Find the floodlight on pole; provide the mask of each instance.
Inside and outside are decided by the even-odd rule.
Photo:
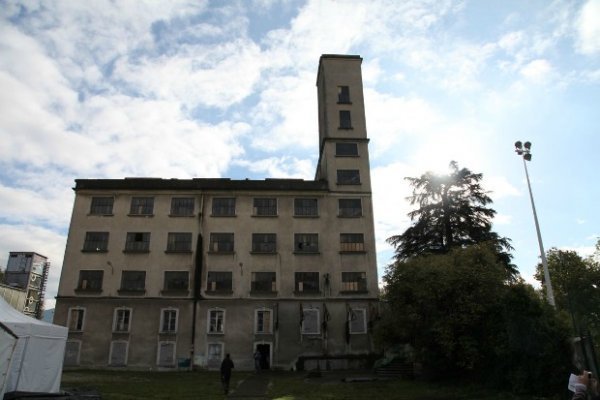
[[[549,304],[555,307],[555,301],[545,252],[543,245],[541,234],[536,211],[535,205],[528,173],[526,161],[531,161],[532,157],[531,152],[531,142],[528,141],[524,143],[518,140],[515,144],[515,152],[520,156],[522,156],[531,203],[534,219],[537,235],[544,274],[544,281],[547,292],[547,299]]]

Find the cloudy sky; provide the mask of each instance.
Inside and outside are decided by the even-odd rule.
[[[5,268],[9,251],[37,251],[52,261],[47,307],[54,305],[72,206],[74,179],[146,176],[169,178],[218,177],[261,179],[268,177],[313,179],[318,155],[316,76],[320,54],[359,54],[362,58],[368,133],[370,145],[380,276],[393,254],[384,239],[407,228],[410,188],[402,178],[445,169],[451,160],[484,175],[483,186],[490,191],[498,214],[493,229],[513,240],[515,263],[530,283],[539,252],[523,166],[513,147],[515,140],[532,141],[533,161],[528,165],[545,247],[571,248],[589,255],[600,233],[598,154],[600,143],[600,0],[460,1],[425,0],[353,1],[348,0],[164,1],[22,1],[0,0],[0,267]]]

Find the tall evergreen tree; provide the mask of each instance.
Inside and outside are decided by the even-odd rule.
[[[481,185],[482,174],[476,174],[465,168],[460,169],[456,161],[451,161],[450,166],[450,173],[446,175],[437,175],[429,171],[417,178],[407,177],[413,189],[413,194],[408,198],[411,205],[418,205],[417,209],[411,211],[408,215],[414,223],[404,233],[388,238],[388,242],[394,246],[396,261],[402,261],[419,256],[433,254],[444,254],[454,248],[462,248],[469,245],[487,242],[492,244],[496,250],[499,258],[511,273],[516,274],[516,268],[511,262],[512,257],[509,253],[512,249],[510,239],[500,236],[491,230],[493,218],[497,212],[487,206],[493,202]]]

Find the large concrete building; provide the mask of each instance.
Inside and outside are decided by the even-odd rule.
[[[44,307],[44,299],[50,264],[46,256],[33,252],[10,252],[5,273],[5,280],[9,288],[1,288],[0,292],[5,299],[14,307],[25,314],[38,319],[42,319]]]
[[[320,151],[315,180],[283,179],[252,180],[127,178],[123,179],[78,179],[74,189],[76,194],[53,322],[69,327],[65,366],[170,368],[184,365],[186,359],[201,367],[217,368],[226,353],[230,353],[238,369],[254,368],[253,352],[259,348],[262,367],[288,369],[298,367],[344,368],[353,366],[375,352],[371,328],[377,316],[378,286],[370,173],[360,56],[322,55],[317,76]]]

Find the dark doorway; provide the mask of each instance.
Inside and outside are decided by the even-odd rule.
[[[261,369],[266,370],[266,369],[270,369],[270,344],[257,344],[256,347],[260,353],[261,354],[260,365]]]

